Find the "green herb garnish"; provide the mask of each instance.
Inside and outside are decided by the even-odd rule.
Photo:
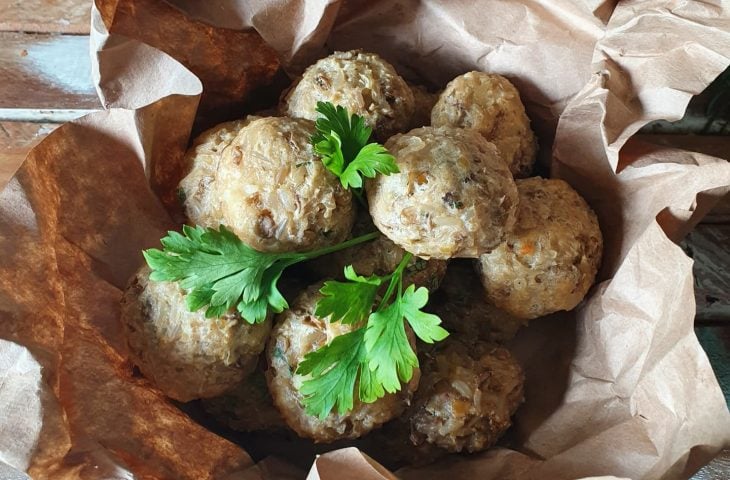
[[[324,296],[317,304],[315,315],[350,324],[364,323],[361,327],[349,333],[335,338],[331,343],[307,355],[297,368],[297,374],[312,376],[304,381],[301,389],[307,413],[324,419],[334,408],[341,414],[353,408],[355,384],[359,381],[358,396],[361,401],[371,403],[389,393],[394,393],[412,378],[414,368],[418,366],[418,359],[408,340],[405,325],[406,321],[420,339],[428,343],[444,339],[449,333],[440,326],[440,317],[421,311],[428,301],[428,289],[411,285],[403,291],[403,272],[412,257],[408,252],[391,275],[365,277],[357,275],[352,266],[345,267],[345,277],[349,282],[327,281],[320,291]],[[373,312],[379,287],[388,284],[387,289]]]
[[[187,292],[186,303],[189,310],[194,312],[207,306],[205,314],[207,318],[219,317],[234,308],[250,323],[259,323],[265,320],[269,311],[279,313],[288,307],[288,303],[276,286],[283,271],[291,265],[344,249],[377,238],[379,233],[367,234],[336,245],[308,252],[296,252],[276,253],[260,252],[243,243],[234,233],[222,226],[217,230],[212,228],[194,227],[185,225],[182,233],[171,231],[161,241],[164,250],[154,249],[145,250],[143,254],[152,271],[150,279],[154,281],[176,281]]]
[[[346,109],[341,106],[335,106],[328,102],[318,102],[316,110],[322,115],[316,122],[316,132],[312,135],[311,140],[315,151],[321,158],[326,168],[338,177],[343,187],[354,191],[360,199],[363,182],[363,177],[373,178],[379,173],[385,175],[399,172],[395,159],[382,145],[374,142],[368,144],[372,131],[365,123],[363,118],[355,114],[349,115]]]

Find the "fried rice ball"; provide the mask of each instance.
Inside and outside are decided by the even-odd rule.
[[[603,241],[597,217],[582,197],[563,180],[535,178],[517,181],[520,199],[517,222],[514,229],[500,246],[489,253],[482,255],[477,263],[483,285],[490,301],[500,308],[517,317],[531,319],[562,310],[571,310],[583,299],[594,281],[601,261]]]
[[[431,111],[438,100],[441,92],[430,93],[425,86],[417,85],[409,85],[414,96],[414,105],[415,103],[414,113],[410,122],[411,128],[416,128],[430,125],[431,121]]]
[[[408,129],[415,108],[413,94],[405,81],[401,78],[390,64],[375,54],[354,50],[345,52],[337,52],[320,60],[306,70],[300,80],[284,97],[282,109],[290,117],[315,120],[320,116],[316,109],[318,102],[327,102],[344,107],[351,114],[361,115],[373,130],[375,137],[383,141],[394,134]]]
[[[253,325],[249,324],[234,311],[218,318],[205,318],[203,309],[192,313],[186,308],[184,291],[175,282],[158,282],[149,280],[150,269],[145,265],[137,273],[124,293],[122,301],[122,320],[131,359],[144,375],[149,379],[167,396],[183,402],[222,394],[242,381],[255,367],[258,356],[265,346],[271,327],[271,320]]]
[[[321,297],[319,284],[306,289],[293,303],[290,309],[278,315],[267,349],[269,368],[266,373],[269,387],[274,403],[288,425],[300,436],[310,438],[317,442],[327,443],[340,439],[353,439],[364,435],[402,413],[409,404],[411,396],[417,387],[420,371],[415,368],[411,381],[395,394],[388,394],[372,403],[362,403],[355,397],[353,409],[341,414],[334,411],[322,420],[306,413],[299,390],[308,377],[295,373],[305,355],[322,347],[337,337],[353,330],[355,326],[318,318],[314,314],[316,303]]]
[[[330,172],[314,154],[309,138],[314,131],[314,124],[307,120],[282,117],[258,118],[243,128],[223,151],[213,181],[209,183],[211,191],[205,194],[208,201],[203,207],[205,214],[191,220],[203,226],[216,227],[221,224],[227,226],[247,244],[257,250],[274,252],[291,251],[306,251],[338,243],[349,235],[355,215],[351,193],[343,188],[336,176]]]
[[[278,411],[275,407],[267,386],[265,375],[263,369],[257,368],[249,377],[229,391],[220,396],[202,400],[201,404],[204,410],[218,422],[234,430],[244,432],[282,430],[286,425]]]
[[[489,342],[504,343],[512,339],[521,327],[525,325],[528,321],[513,316],[491,304],[487,299],[471,260],[454,260],[450,262],[440,289],[434,294],[429,303],[429,309],[439,316],[443,322],[442,326],[453,336],[467,343],[476,342]],[[423,346],[424,351],[428,346]]]
[[[499,75],[473,71],[457,77],[449,83],[440,96],[431,113],[431,125],[438,127],[446,126],[475,129],[487,140],[494,143],[515,177],[528,177],[533,167],[537,150],[537,141],[530,127],[530,121],[526,114],[518,92],[510,81]]]
[[[513,178],[494,146],[472,131],[460,129],[424,127],[390,138],[385,146],[395,157],[400,172],[386,176],[381,174],[366,183],[370,212],[376,227],[401,248],[423,258],[448,259],[454,257],[466,257],[475,258],[500,244],[515,221],[518,196]]]
[[[184,162],[188,169],[189,173],[180,183],[178,193],[182,201],[189,220],[195,224],[206,225],[217,225],[217,218],[211,218],[211,214],[215,212],[213,206],[216,201],[212,193],[218,167],[223,150],[229,145],[240,131],[252,121],[260,118],[255,116],[248,116],[246,119],[226,122],[207,130],[195,138],[191,146],[186,153]]]
[[[492,446],[511,425],[511,417],[523,401],[524,373],[506,348],[488,344],[468,345],[448,338],[440,348],[422,363],[423,374],[420,387],[416,394],[410,419],[411,427],[411,440],[417,445],[427,442],[453,452],[474,452],[484,450]]]

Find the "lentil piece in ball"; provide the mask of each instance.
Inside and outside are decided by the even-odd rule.
[[[298,82],[286,95],[283,100],[282,111],[291,117],[315,120],[320,116],[316,109],[318,102],[327,102],[344,107],[351,114],[356,114],[364,118],[367,125],[371,127],[376,138],[383,141],[393,134],[407,130],[414,112],[414,97],[409,87],[391,65],[376,54],[354,50],[345,52],[337,52],[320,60],[308,68]]]
[[[601,261],[603,240],[596,215],[580,195],[562,180],[536,177],[517,181],[520,199],[516,226],[502,244],[491,252],[481,256],[477,264],[487,296],[496,306],[519,318],[531,319],[562,310],[571,310],[583,299],[594,281]]]
[[[448,259],[454,257],[475,258],[500,244],[514,223],[518,199],[516,187],[511,174],[494,146],[472,131],[460,129],[424,127],[390,138],[385,146],[395,158],[400,172],[386,176],[379,175],[366,183],[370,213],[377,228],[392,241],[404,249],[422,258]]]
[[[419,369],[415,368],[411,381],[395,394],[388,394],[372,403],[359,402],[356,392],[353,409],[341,414],[333,411],[323,419],[307,414],[299,390],[308,377],[295,373],[305,355],[326,345],[336,337],[354,330],[355,326],[318,318],[314,314],[316,303],[321,297],[319,284],[307,289],[291,303],[291,308],[278,315],[267,349],[268,368],[267,381],[275,405],[288,425],[300,436],[326,443],[341,439],[358,438],[401,414],[408,405],[413,392],[418,385]]]
[[[487,344],[467,345],[451,339],[443,342],[437,350],[430,355],[422,365],[423,372],[420,387],[416,394],[411,415],[411,440],[417,445],[427,442],[453,452],[474,452],[484,450],[492,446],[511,425],[511,417],[523,401],[524,373],[506,348]]]
[[[473,129],[477,131],[487,140],[494,143],[515,177],[528,177],[533,167],[537,150],[537,141],[530,127],[530,121],[526,114],[518,91],[510,81],[501,75],[473,71],[457,77],[450,82],[441,94],[431,113],[431,125],[438,127],[445,126]]]
[[[255,367],[259,353],[264,349],[271,327],[270,319],[262,323],[251,325],[234,312],[218,318],[205,318],[203,310],[190,313],[186,305],[184,292],[175,282],[156,282],[149,279],[150,269],[145,265],[137,273],[124,293],[122,304],[122,320],[131,359],[144,375],[166,395],[176,400],[187,401],[219,395],[241,382]]]
[[[351,192],[344,189],[335,175],[328,171],[319,158],[315,156],[309,139],[314,131],[314,124],[307,120],[282,117],[269,117],[255,120],[243,129],[224,151],[219,164],[212,194],[219,203],[218,211],[210,218],[217,220],[203,226],[226,225],[247,244],[256,250],[273,252],[313,250],[341,242],[349,235],[355,215]]]

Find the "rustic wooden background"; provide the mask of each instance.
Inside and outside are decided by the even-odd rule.
[[[62,123],[101,108],[90,77],[90,60],[88,43],[90,0],[0,0],[0,175],[15,171],[30,148]],[[695,280],[697,305],[696,332],[708,355],[729,402],[730,394],[730,195],[683,241],[684,250],[695,260]],[[642,130],[642,139],[659,144],[676,146],[713,155],[730,160],[730,75],[723,81],[717,81],[703,94],[693,100],[684,119],[673,124],[658,122]],[[730,478],[730,449],[694,476],[695,480],[717,480]]]

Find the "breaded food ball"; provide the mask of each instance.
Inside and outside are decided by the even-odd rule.
[[[308,377],[294,373],[305,355],[322,347],[337,337],[353,330],[354,326],[319,318],[314,315],[316,303],[321,297],[319,284],[307,289],[293,302],[290,309],[278,315],[267,349],[269,368],[266,373],[269,387],[274,403],[289,426],[300,436],[310,438],[318,442],[330,442],[340,439],[351,439],[360,437],[400,414],[405,410],[418,384],[419,371],[415,368],[412,380],[395,394],[388,394],[372,403],[361,403],[355,395],[353,410],[342,414],[333,411],[323,420],[306,413],[299,390]]]
[[[537,150],[537,141],[530,127],[530,122],[517,90],[509,80],[499,75],[473,71],[457,77],[449,83],[440,96],[432,111],[430,124],[437,127],[446,126],[475,129],[487,140],[494,143],[515,177],[528,177],[533,167]]]
[[[388,176],[380,175],[366,184],[370,213],[377,228],[394,242],[406,250],[422,258],[448,259],[454,257],[468,257],[475,258],[500,244],[514,223],[518,197],[513,178],[494,146],[472,131],[460,129],[424,127],[391,138],[385,146],[395,157],[400,172]]]
[[[440,288],[432,297],[428,308],[440,317],[443,322],[442,326],[451,333],[451,337],[458,338],[467,343],[474,342],[492,342],[503,343],[512,339],[520,328],[525,325],[528,321],[513,316],[489,303],[480,282],[479,276],[473,267],[473,260],[457,260],[450,261],[447,271]]]
[[[137,273],[126,290],[122,300],[122,320],[131,359],[144,375],[150,380],[166,395],[176,400],[187,401],[219,395],[240,383],[255,367],[258,356],[265,346],[271,327],[271,320],[252,325],[245,321],[235,311],[218,318],[205,318],[203,309],[192,313],[186,308],[184,291],[174,282],[149,281],[150,269],[145,265]]]
[[[431,125],[431,111],[438,100],[440,95],[440,92],[433,93],[428,91],[426,87],[419,85],[409,85],[414,96],[414,104],[415,106],[414,113],[411,120],[411,128],[416,128]]]
[[[189,170],[187,175],[180,183],[178,193],[185,208],[187,216],[192,223],[203,225],[218,225],[217,219],[210,216],[217,210],[212,206],[217,203],[212,193],[219,162],[223,151],[233,140],[243,127],[259,117],[249,116],[245,119],[222,123],[205,131],[195,139],[185,155],[185,164]]]
[[[373,130],[375,137],[383,141],[395,133],[406,131],[409,127],[414,110],[414,97],[406,82],[401,78],[390,64],[375,54],[355,50],[344,52],[337,52],[320,60],[308,68],[298,82],[283,99],[282,111],[291,117],[315,120],[320,116],[316,109],[318,102],[327,102],[344,107],[351,114],[361,115]]]
[[[582,197],[563,180],[535,178],[517,181],[520,198],[518,217],[515,227],[502,244],[491,252],[481,256],[478,262],[482,282],[489,300],[500,308],[519,318],[531,319],[562,310],[571,310],[583,299],[594,281],[601,261],[603,241],[597,217]]]
[[[433,444],[452,452],[474,452],[484,450],[495,444],[498,439],[511,425],[511,417],[523,401],[524,373],[506,348],[488,344],[468,345],[452,340],[446,340],[440,349],[422,364],[423,373],[420,386],[415,398],[411,419],[411,439],[416,445],[426,442]]]
[[[286,425],[278,411],[274,406],[267,385],[263,369],[257,368],[250,376],[232,389],[220,396],[202,400],[201,404],[204,410],[218,422],[234,430],[247,432],[284,429]]]
[[[283,117],[268,117],[255,120],[242,129],[223,152],[212,187],[210,221],[201,225],[206,226],[225,225],[240,237],[242,241],[257,250],[274,252],[311,250],[338,243],[349,235],[355,215],[351,193],[343,188],[338,178],[328,170],[314,154],[309,138],[314,131],[314,124],[308,120]]]

